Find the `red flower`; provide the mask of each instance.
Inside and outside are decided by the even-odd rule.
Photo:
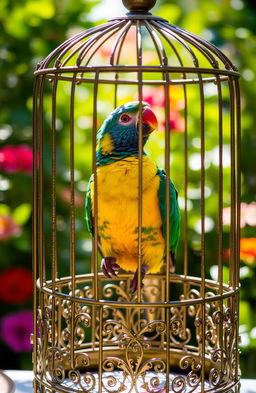
[[[27,269],[23,267],[13,267],[5,270],[0,276],[0,299],[6,303],[13,304],[21,304],[27,301],[32,294],[32,273]]]
[[[27,173],[31,173],[33,164],[33,150],[28,146],[23,144],[18,146],[6,145],[0,149],[0,170],[7,172],[14,173],[12,172],[22,171]]]
[[[21,229],[15,222],[12,218],[11,216],[5,215],[1,215],[0,218],[0,241],[2,240],[6,240],[16,236],[20,233]]]

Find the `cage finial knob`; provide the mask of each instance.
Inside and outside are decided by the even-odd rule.
[[[126,8],[131,12],[140,13],[144,13],[148,12],[151,8],[153,8],[156,3],[156,0],[122,0],[123,3]]]

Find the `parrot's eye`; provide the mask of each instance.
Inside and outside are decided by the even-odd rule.
[[[130,116],[126,114],[122,114],[120,117],[120,120],[124,123],[125,123],[129,122],[131,118],[130,117]]]

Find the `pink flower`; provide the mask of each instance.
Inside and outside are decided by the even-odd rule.
[[[0,149],[0,170],[11,173],[21,171],[27,173],[31,173],[33,164],[33,153],[32,148],[26,145],[22,144],[17,146],[7,145]]]
[[[5,215],[0,215],[0,241],[3,240],[7,240],[20,234],[21,229],[15,222],[12,218],[11,216]]]
[[[252,226],[256,226],[256,202],[252,202],[252,203],[247,205],[245,211],[245,220],[248,225]],[[244,205],[246,205],[245,203]]]
[[[241,212],[241,216],[240,227],[243,228],[247,225],[254,226],[256,226],[256,202],[252,202],[251,204],[247,204],[242,202],[240,206]],[[226,225],[230,225],[231,221],[231,209],[232,208],[228,207],[227,208],[223,208],[223,224]]]
[[[170,123],[170,127],[171,131],[184,132],[185,130],[185,122],[184,118],[181,117],[178,111],[172,111],[170,114],[170,120],[169,118]],[[165,127],[165,122],[163,122],[163,127]]]
[[[84,196],[80,193],[76,191],[75,190],[74,197],[74,202],[76,207],[80,208],[85,206],[85,200]],[[61,191],[61,197],[64,202],[68,204],[72,203],[71,202],[71,188],[69,187],[64,187]]]
[[[138,63],[137,62],[136,45],[136,28],[133,27],[129,29],[128,33],[125,38],[124,44],[121,49],[119,57],[119,61],[118,63],[123,65],[126,64],[130,64],[129,65]],[[103,42],[98,51],[99,54],[104,58],[104,62],[109,61],[113,48],[114,43],[116,38],[117,38],[118,34],[114,34],[111,38],[104,42]],[[116,64],[117,60],[117,54],[121,48],[117,48],[116,52],[115,53],[114,64]]]
[[[23,310],[18,312],[5,315],[1,321],[1,339],[15,352],[32,352],[32,346],[30,342],[30,335],[33,330],[33,315],[32,311],[28,310]]]
[[[169,122],[171,131],[181,132],[185,132],[185,121],[180,112],[184,109],[184,104],[185,106],[183,91],[180,87],[172,86],[169,89],[170,104],[169,111],[170,109],[169,118]],[[165,131],[165,111],[165,90],[161,87],[145,87],[143,91],[143,100],[149,104],[150,104],[156,115],[159,120],[159,131]],[[137,95],[134,99],[138,99]]]

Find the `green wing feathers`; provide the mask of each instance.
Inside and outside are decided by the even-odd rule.
[[[85,209],[85,213],[86,225],[89,232],[93,237],[94,232],[94,228],[92,210],[92,205],[90,188],[93,181],[93,175],[92,175],[89,180],[86,193]]]
[[[178,203],[178,194],[171,179],[169,183],[170,185],[170,211],[169,217],[170,237],[169,241],[170,247],[170,251],[174,256],[176,251],[179,239],[180,233],[180,217]],[[166,174],[164,170],[158,168],[158,174],[160,178],[160,183],[158,193],[159,204],[160,210],[163,226],[163,235],[166,240],[166,218],[167,214],[166,201]]]

